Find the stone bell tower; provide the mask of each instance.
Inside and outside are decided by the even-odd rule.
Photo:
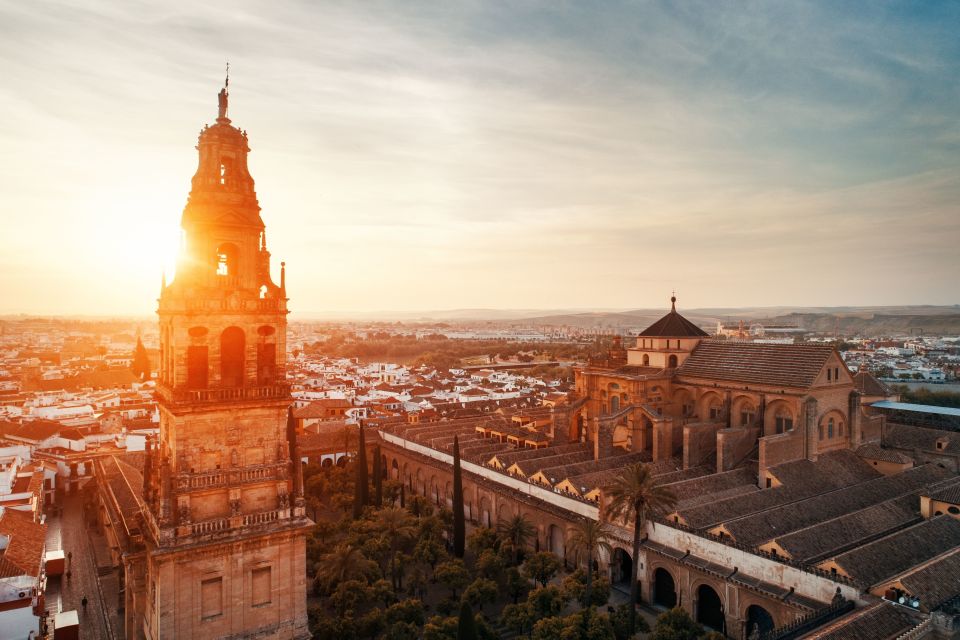
[[[279,285],[272,282],[264,226],[247,163],[248,137],[227,118],[228,96],[226,85],[220,93],[217,123],[203,128],[198,140],[199,163],[181,222],[183,236],[175,280],[162,286],[159,301],[161,357],[157,390],[161,416],[159,440],[148,444],[144,474],[145,564],[142,628],[127,629],[128,637],[165,638],[308,638],[305,590],[305,532],[311,524],[305,513],[295,436],[286,426],[291,397],[285,380],[287,303],[283,265]]]

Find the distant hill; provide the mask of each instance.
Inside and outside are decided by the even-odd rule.
[[[684,316],[712,333],[717,323],[734,324],[742,320],[747,324],[794,325],[817,332],[832,333],[838,325],[841,335],[904,335],[921,333],[947,335],[960,335],[960,305],[944,306],[918,305],[914,306],[772,307],[713,308],[679,309]],[[485,323],[496,326],[546,326],[609,330],[643,329],[667,313],[666,308],[644,308],[631,310],[563,309],[535,310],[513,309],[462,309],[404,312],[380,311],[376,312],[296,313],[295,320],[303,320],[311,317],[326,320],[368,320],[413,322]]]
[[[743,320],[746,324],[791,325],[816,332],[829,333],[838,328],[842,335],[905,335],[922,333],[944,335],[960,335],[960,306],[892,306],[888,307],[818,307],[814,308],[786,307],[764,308],[712,308],[681,310],[685,317],[710,331],[720,322],[730,324]],[[645,328],[663,315],[665,310],[638,309],[630,311],[543,315],[526,318],[519,322],[536,325],[618,329]]]

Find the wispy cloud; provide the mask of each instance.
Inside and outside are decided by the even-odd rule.
[[[674,3],[306,2],[19,2],[0,0],[0,101],[7,109],[0,123],[0,179],[8,234],[0,276],[1,310],[115,312],[151,311],[161,264],[176,247],[178,221],[195,164],[194,134],[212,115],[224,60],[233,64],[231,116],[251,133],[251,163],[275,256],[288,260],[294,308],[311,310],[456,307],[652,306],[661,302],[673,286],[693,305],[955,302],[960,190],[960,44],[955,37],[960,8],[947,4],[856,10],[832,3]],[[149,243],[148,252],[127,249]]]

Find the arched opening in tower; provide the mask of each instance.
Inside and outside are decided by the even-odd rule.
[[[243,330],[236,326],[225,329],[221,335],[220,355],[221,365],[221,385],[227,387],[238,387],[244,384],[244,362],[245,339]]]
[[[224,243],[219,246],[217,250],[217,259],[216,272],[218,276],[234,276],[238,274],[237,261],[238,263],[238,250],[235,244],[229,243]]]

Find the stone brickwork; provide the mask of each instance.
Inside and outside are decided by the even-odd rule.
[[[137,593],[127,597],[137,611],[125,632],[129,638],[267,638],[279,640],[309,637],[306,618],[305,533],[312,524],[306,517],[297,454],[296,432],[287,420],[291,400],[285,376],[287,303],[284,268],[278,285],[272,280],[264,226],[247,166],[247,137],[226,118],[226,94],[222,91],[220,118],[201,132],[198,146],[200,162],[182,219],[185,241],[174,282],[162,286],[158,309],[161,339],[158,396],[161,417],[159,440],[148,444],[144,475],[145,552],[128,564]]]

